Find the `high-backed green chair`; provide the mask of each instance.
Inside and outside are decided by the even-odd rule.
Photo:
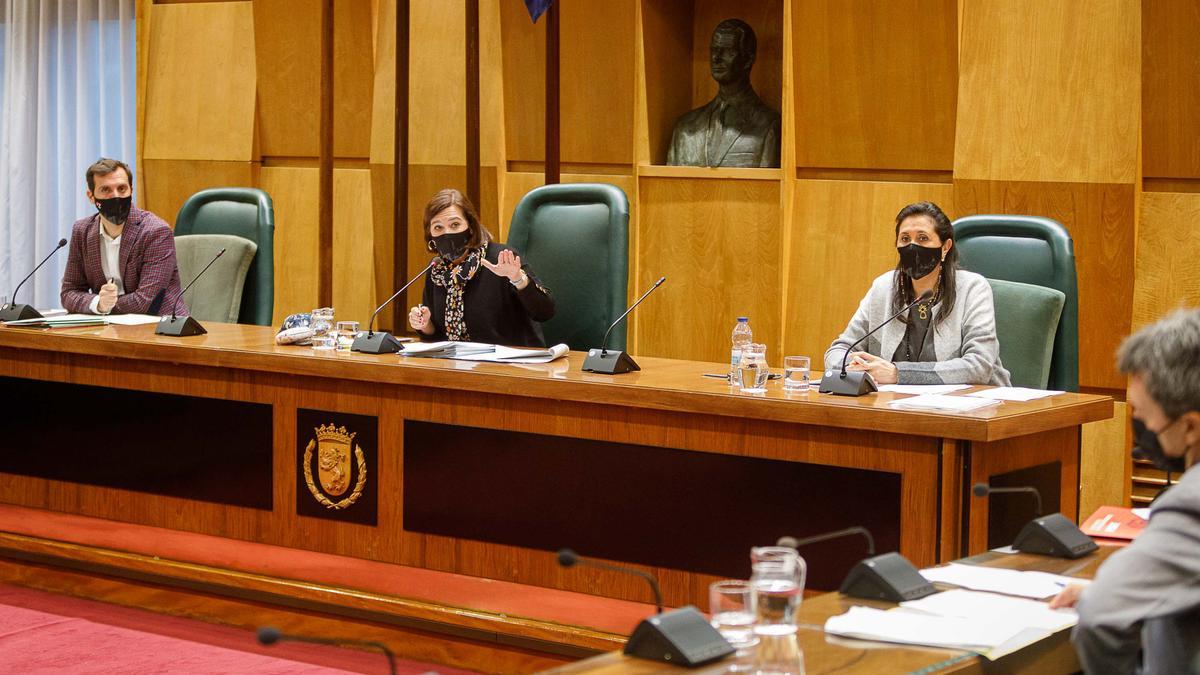
[[[988,279],[993,294],[996,328],[1002,363],[1010,373],[1013,386],[1047,389],[1052,362],[1054,342],[1066,296],[1062,292],[1052,288],[1003,280]]]
[[[267,193],[256,188],[224,187],[203,190],[192,195],[179,210],[175,225],[175,236],[199,234],[228,234],[248,239],[256,244],[257,250],[247,272],[237,323],[264,325],[272,325],[274,260],[273,254],[274,218],[272,201]],[[182,279],[184,285],[191,279]]]
[[[191,316],[201,322],[212,321],[227,323],[237,323],[244,294],[244,286],[248,270],[256,255],[257,245],[248,239],[233,235],[200,234],[196,235],[180,235],[175,238],[177,264],[181,278],[195,281],[188,293],[185,301]],[[213,266],[201,277],[197,277],[211,261]],[[224,254],[214,260],[218,252],[223,250]]]
[[[1067,230],[1056,221],[1041,217],[1013,215],[975,215],[954,220],[955,244],[959,250],[963,267],[989,278],[1031,284],[1059,290],[1065,297],[1054,345],[1047,387],[1055,390],[1078,391],[1078,296],[1073,243]]]
[[[555,299],[555,317],[542,324],[547,344],[566,343],[573,351],[599,347],[607,328],[625,310],[627,301],[629,204],[625,193],[618,187],[608,184],[555,184],[535,188],[523,197],[514,210],[507,241],[529,264]],[[619,350],[626,349],[626,323],[614,328],[607,347]]]

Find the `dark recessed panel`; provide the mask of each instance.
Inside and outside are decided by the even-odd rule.
[[[1027,493],[1007,493],[990,495],[988,515],[988,549],[1010,545],[1023,527],[1031,520],[1040,515],[1058,512],[1060,507],[1061,463],[1056,461],[1011,472],[990,476],[988,481],[992,487],[1021,487],[1032,486],[1040,492],[1043,514],[1036,513],[1036,502],[1033,496]],[[1075,514],[1066,514],[1074,521]]]

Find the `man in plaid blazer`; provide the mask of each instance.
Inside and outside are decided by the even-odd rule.
[[[131,172],[123,162],[102,158],[87,169],[86,175],[88,199],[97,207],[97,214],[77,220],[73,225],[67,264],[61,287],[61,303],[70,313],[132,313],[187,316],[188,311],[184,303],[179,302],[181,287],[172,230],[160,217],[132,206]]]

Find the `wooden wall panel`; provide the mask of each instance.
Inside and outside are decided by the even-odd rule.
[[[465,133],[466,105],[463,84],[465,79],[464,6],[462,2],[445,2],[441,0],[416,0],[411,6],[409,149],[409,159],[411,164],[450,165],[466,165]],[[518,2],[516,8],[525,11]]]
[[[523,4],[515,2],[501,2],[500,7],[503,77],[505,154],[508,161],[544,161],[545,88],[545,19],[533,25]]]
[[[318,299],[318,257],[319,251],[317,213],[318,189],[318,172],[316,168],[295,168],[263,167],[260,173],[260,187],[272,197],[275,211],[275,295],[273,325],[281,325],[283,318],[292,313],[306,312],[316,307]]]
[[[376,306],[375,254],[370,171],[361,169],[334,169],[333,277],[333,298],[336,320],[356,320],[366,324]]]
[[[1037,214],[1054,219],[1066,226],[1074,241],[1079,294],[1080,386],[1124,390],[1125,380],[1115,369],[1114,355],[1121,338],[1130,332],[1133,297],[1133,274],[1135,188],[1131,185],[958,180],[954,180],[954,201],[958,215],[985,213]]]
[[[665,164],[675,119],[692,108],[691,59],[693,36],[679,27],[693,25],[693,8],[691,0],[641,0],[641,33],[643,86],[645,138],[639,138],[638,156],[647,158],[651,164]]]
[[[1200,84],[1200,5],[1192,0],[1147,0],[1142,3],[1142,94],[1143,174],[1148,177],[1200,178]]]
[[[954,177],[965,179],[1132,184],[1136,178],[1140,109],[1140,3],[1135,0],[977,0],[963,5]]]
[[[372,259],[374,263],[375,296],[380,304],[396,291],[394,272],[396,268],[394,246],[395,235],[394,212],[394,167],[390,165],[370,165],[369,170],[371,179],[370,194],[372,202],[373,244],[373,252]],[[376,326],[388,329],[393,328],[392,312],[386,308],[379,316]],[[404,227],[405,223],[401,221],[400,226]]]
[[[203,189],[228,186],[250,186],[257,185],[259,169],[257,163],[153,159],[148,158],[144,160],[145,172],[143,181],[145,191],[136,201],[141,207],[154,212],[173,226],[179,210],[188,197]]]
[[[1082,429],[1080,472],[1080,520],[1085,519],[1098,508],[1105,505],[1128,505],[1130,490],[1130,450],[1132,443],[1130,432],[1128,408],[1127,403],[1118,401],[1114,405],[1114,416],[1110,420],[1085,424]]]
[[[367,158],[370,154],[370,141],[372,106],[372,90],[374,81],[373,4],[371,0],[338,0],[335,4],[334,29],[334,157]],[[319,41],[309,47],[318,48]]]
[[[253,4],[260,149],[263,155],[285,157],[315,157],[319,151],[319,133],[321,0],[256,0]]]
[[[793,18],[796,125],[796,165],[803,167],[940,170],[949,171],[954,163],[955,116],[958,82],[956,0],[873,0],[851,3],[834,0],[801,0],[793,3]],[[920,26],[912,33],[897,31],[897,26]]]
[[[894,216],[906,205],[921,200],[934,201],[953,217],[953,190],[950,184],[801,180],[796,182],[794,224],[788,256],[788,286],[783,308],[784,342],[787,354],[811,356],[815,368],[819,368],[824,351],[846,326],[875,277],[894,268],[896,263]]]
[[[153,5],[151,9],[150,42],[148,60],[144,149],[144,159],[254,160],[256,80],[254,21],[250,2],[222,2],[218,3]]]
[[[1139,227],[1134,270],[1133,316],[1132,322],[1135,329],[1154,321],[1181,305],[1193,307],[1200,305],[1200,194],[1146,192],[1142,196],[1141,222]]]
[[[371,164],[394,164],[396,61],[396,0],[378,0],[378,11],[375,22],[374,81],[372,92],[372,102],[370,148],[369,160]]]
[[[771,180],[640,178],[636,288],[647,288],[662,275],[669,278],[652,305],[642,308],[634,331],[639,355],[729,362],[729,334],[738,316],[749,316],[757,341],[768,344],[770,365],[778,367],[781,353],[780,334],[781,271],[780,184]]]

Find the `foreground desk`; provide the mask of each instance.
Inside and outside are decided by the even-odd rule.
[[[837,593],[828,593],[804,600],[801,608],[797,636],[807,673],[849,672],[862,673],[993,673],[1033,672],[1049,674],[1079,672],[1080,666],[1069,640],[1070,630],[1062,630],[1038,642],[993,661],[989,661],[972,653],[959,650],[906,646],[839,638],[825,633],[821,628],[829,617],[841,614],[856,604],[884,609],[891,608],[894,604],[848,598]],[[740,671],[752,670],[753,655],[721,661],[696,671],[629,657],[615,651],[549,671],[561,675],[586,673],[590,675],[641,675],[649,673],[700,673],[711,675],[733,671],[731,666],[738,665]],[[1106,557],[1117,549],[1111,546],[1102,546],[1099,551],[1079,560],[1067,560],[1035,555],[987,552],[958,562],[1029,571],[1039,571],[1091,579]]]
[[[854,525],[871,528],[881,550],[899,550],[919,567],[985,550],[996,539],[1005,544],[1031,514],[1027,502],[971,499],[972,482],[1041,483],[1048,508],[1076,516],[1080,425],[1112,416],[1111,398],[1072,393],[1027,403],[1008,403],[961,416],[891,410],[892,394],[850,399],[773,390],[762,396],[745,396],[702,374],[721,368],[715,364],[641,357],[642,372],[617,377],[579,372],[582,353],[548,365],[519,366],[337,353],[274,345],[270,327],[208,324],[208,335],[179,339],[153,335],[153,326],[84,328],[48,331],[0,328],[0,381],[11,404],[0,446],[0,502],[632,600],[647,599],[642,581],[593,569],[558,569],[552,551],[566,545],[588,555],[637,564],[659,576],[667,603],[705,605],[706,586],[714,577],[746,577],[749,546]],[[809,588],[830,590],[863,551],[859,542],[832,543],[810,567]]]

